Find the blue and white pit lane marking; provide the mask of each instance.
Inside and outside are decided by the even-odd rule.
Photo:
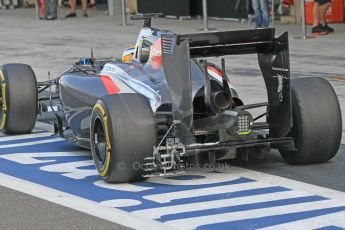
[[[0,133],[0,185],[4,186],[111,221],[133,228],[138,228],[165,229],[169,227],[179,229],[288,229],[297,228],[301,229],[345,229],[345,193],[340,192],[291,180],[258,172],[235,167],[224,168],[221,173],[211,173],[199,171],[195,171],[183,176],[163,178],[152,178],[143,182],[127,184],[107,184],[102,181],[95,169],[89,152],[46,132],[38,131],[32,134],[17,136],[6,136]]]

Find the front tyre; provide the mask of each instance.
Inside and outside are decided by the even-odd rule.
[[[3,131],[8,134],[23,134],[31,132],[36,122],[38,105],[37,100],[37,87],[36,78],[34,73],[30,66],[23,64],[7,64],[0,67],[0,131]]]
[[[335,156],[338,151],[341,142],[342,130],[342,117],[338,99],[332,87],[328,81],[322,78],[310,77],[312,78],[300,78],[291,80],[292,113],[293,115],[293,127],[289,134],[292,138],[293,136],[297,151],[290,151],[282,150],[280,151],[283,158],[290,164],[305,164],[326,162]]]
[[[91,118],[91,147],[93,159],[96,167],[105,182],[114,183],[119,183],[144,180],[142,166],[144,162],[144,158],[152,156],[153,148],[156,144],[157,140],[156,133],[156,126],[154,116],[151,108],[147,100],[144,96],[136,94],[119,94],[115,95],[107,95],[98,100],[94,107]]]

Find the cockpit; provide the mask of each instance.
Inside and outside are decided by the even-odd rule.
[[[122,57],[122,61],[126,63],[129,63],[133,61],[137,62],[143,65],[149,63],[151,64],[153,69],[157,69],[161,67],[162,63],[162,62],[161,39],[156,37],[157,36],[152,36],[149,38],[139,38],[137,43],[135,47],[131,47],[125,50],[124,51]]]

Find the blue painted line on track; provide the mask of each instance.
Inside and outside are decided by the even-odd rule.
[[[233,206],[222,208],[209,209],[200,211],[186,212],[177,214],[162,216],[158,221],[162,222],[166,222],[172,220],[186,218],[190,218],[204,216],[221,214],[235,212],[246,211],[251,210],[268,208],[281,206],[295,204],[306,203],[324,200],[328,199],[320,196],[319,196],[307,196],[305,197],[293,198],[274,201],[255,203]]]
[[[207,184],[181,185],[175,185],[157,182],[144,181],[130,184],[140,187],[150,189],[134,192],[103,188],[96,185],[93,183],[100,181],[101,177],[97,175],[78,180],[63,176],[61,172],[50,172],[44,171],[39,167],[66,163],[92,160],[91,155],[86,155],[76,156],[71,154],[71,156],[35,157],[37,159],[52,160],[52,162],[45,162],[37,164],[20,164],[0,157],[0,172],[12,176],[58,190],[97,202],[121,199],[136,200],[140,204],[119,208],[128,212],[144,210],[161,207],[174,207],[175,205],[188,204],[225,199],[230,199],[244,197],[250,197],[255,195],[272,194],[272,198],[277,193],[293,190],[278,184],[270,187],[265,187],[257,181],[246,177],[241,177],[220,182],[211,181]],[[230,222],[200,226],[200,229],[249,229],[262,228],[323,215],[340,212],[345,210],[345,205],[340,203],[338,207],[319,210],[313,210],[302,212],[297,212],[281,215],[276,215],[259,218],[246,219]],[[284,210],[284,206],[291,204],[310,203],[312,209],[313,202],[329,199],[325,197],[314,195],[307,195],[303,197],[293,197],[286,199],[226,207],[222,208],[215,208],[211,206],[206,210],[187,212],[162,216],[158,221],[164,222],[174,220],[197,217],[260,209],[264,210],[271,207],[280,207]],[[254,185],[249,189],[241,191],[223,193],[204,195],[176,199],[163,204],[149,200],[144,198],[145,196],[165,194],[173,192],[183,192],[190,191],[193,195],[193,190],[198,189],[213,188],[221,186],[235,186],[241,184]],[[50,152],[69,152],[84,151],[89,154],[89,151],[78,147],[67,141],[59,141],[57,142],[19,147],[13,147],[4,149],[0,149],[0,156],[6,154]],[[185,175],[176,177],[168,177],[169,181],[184,182],[201,180],[207,177],[199,175]],[[12,141],[1,142],[0,144],[19,144],[33,141],[48,140],[57,136],[50,137],[21,139]],[[77,167],[81,170],[95,170],[94,165]],[[321,229],[329,230],[340,229],[331,225]]]
[[[309,211],[291,213],[287,214],[257,218],[243,220],[223,223],[217,224],[206,225],[196,228],[200,230],[207,229],[222,229],[226,230],[233,229],[257,229],[287,223],[300,220],[311,218],[338,212],[345,210],[345,206],[340,206],[340,207],[321,209]]]
[[[182,199],[174,200],[171,202],[163,204],[157,204],[153,206],[151,205],[146,205],[145,203],[141,205],[130,207],[123,209],[126,211],[131,211],[129,212],[150,208],[161,207],[165,207],[174,205],[178,205],[192,203],[211,201],[226,199],[245,197],[262,194],[272,194],[276,193],[285,191],[289,191],[289,189],[277,186],[277,187],[260,188],[258,189],[253,188],[253,189],[236,192],[231,193],[227,193],[212,195],[199,196],[190,198],[186,198]]]
[[[164,184],[149,182],[144,181],[142,182],[134,183],[137,185],[147,187],[156,187],[155,194],[157,194],[172,192],[181,191],[181,189],[186,190],[191,190],[191,192],[195,189],[199,189],[218,186],[234,185],[246,183],[251,183],[256,181],[251,179],[250,179],[242,177],[241,178],[230,180],[228,181],[215,183],[198,185],[174,185]]]
[[[132,183],[135,185],[139,185],[143,187],[151,187],[153,186],[153,189],[141,192],[131,192],[107,189],[96,186],[93,183],[102,179],[98,176],[91,176],[81,180],[77,180],[61,176],[61,173],[47,172],[41,170],[38,168],[45,165],[49,165],[49,163],[44,163],[37,165],[20,165],[14,162],[0,159],[1,171],[6,174],[46,186],[59,190],[88,199],[99,202],[112,199],[134,199],[145,203],[144,207],[157,207],[161,205],[158,203],[146,200],[142,197],[146,195],[159,194],[163,187],[161,184],[147,183],[148,186],[145,185],[145,182],[137,183]],[[92,158],[82,156],[75,156],[71,157],[56,157],[54,164],[64,163],[68,161],[79,161]],[[199,188],[212,187],[218,186],[219,182],[214,184],[187,186],[176,186],[175,191],[182,191],[195,189]],[[235,179],[235,183],[232,180],[225,183],[229,185],[237,183]],[[171,202],[170,205],[176,205],[178,202]],[[93,194],[103,194],[100,196],[96,196]],[[246,179],[242,180],[246,182]]]

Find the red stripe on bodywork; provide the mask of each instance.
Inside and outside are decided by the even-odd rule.
[[[221,76],[223,75],[222,71],[219,70],[211,66],[208,66],[208,71],[211,71],[218,75],[220,78],[224,78]],[[231,82],[227,79],[227,80],[229,83]]]
[[[117,94],[121,91],[120,90],[118,87],[109,76],[103,75],[102,74],[101,78],[104,85],[109,95],[110,94]]]
[[[219,70],[211,66],[208,66],[208,70],[215,72],[218,76],[222,77],[222,72]]]

